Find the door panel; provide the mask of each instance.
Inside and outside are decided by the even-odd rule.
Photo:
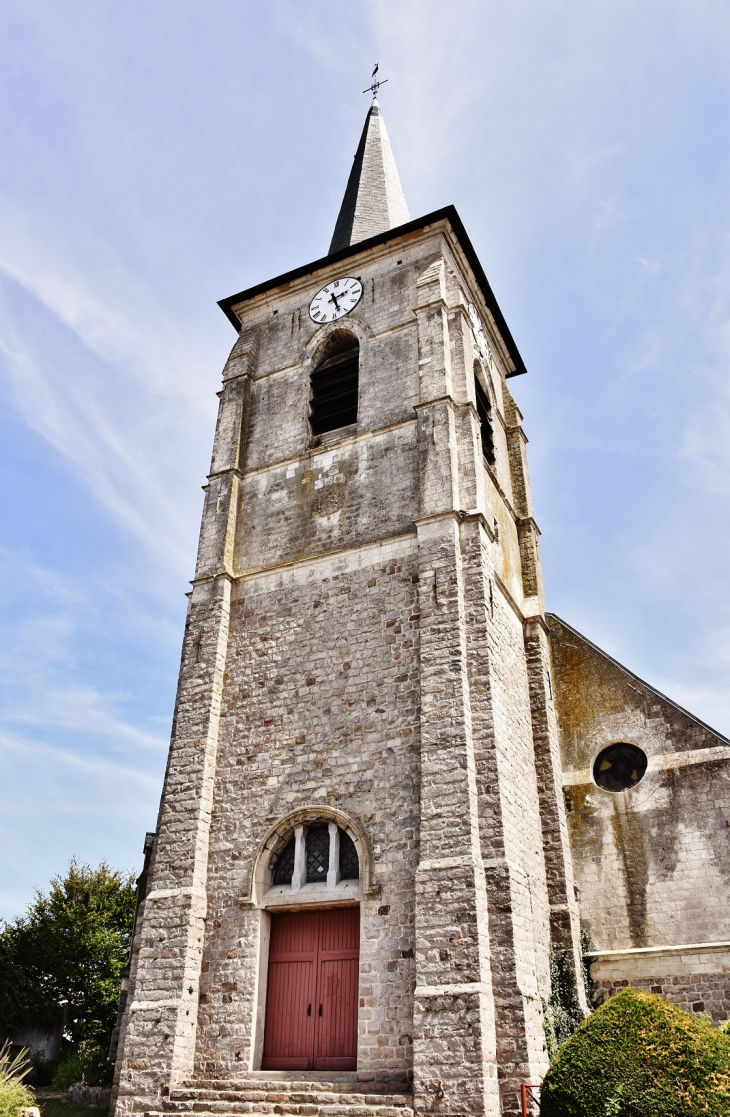
[[[357,1006],[359,963],[359,910],[345,909],[340,911],[322,912],[320,932],[314,1068],[323,1070],[334,1069],[345,1070],[356,1069],[357,1035]]]
[[[267,994],[267,1006],[262,1067],[266,1069],[310,1069],[314,1035],[317,951],[319,931],[318,913],[280,913],[272,917]]]
[[[359,960],[359,908],[300,913],[280,913],[272,915],[263,1069],[356,1069]]]

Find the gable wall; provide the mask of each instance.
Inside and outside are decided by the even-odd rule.
[[[730,941],[727,913],[730,909],[730,743],[626,671],[553,615],[549,619],[561,739],[564,787],[576,880],[580,891],[580,911],[592,937],[592,949],[600,954],[591,972],[611,990],[619,982],[639,983],[646,987],[682,986],[682,1004],[713,1003],[720,1016],[730,1012],[730,951],[723,948],[724,961],[708,962],[707,951],[661,951],[665,948]],[[618,740],[633,743],[645,751],[649,761],[646,774],[634,788],[615,794],[599,788],[592,778],[593,761],[602,749]],[[700,975],[716,974],[717,996]],[[697,992],[704,981],[709,993]]]

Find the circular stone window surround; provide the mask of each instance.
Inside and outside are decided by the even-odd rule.
[[[643,779],[649,767],[649,758],[646,752],[633,741],[619,740],[602,745],[591,761],[590,770],[592,782],[601,790],[614,795],[635,788]]]

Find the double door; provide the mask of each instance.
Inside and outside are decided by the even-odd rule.
[[[262,1069],[356,1070],[359,951],[359,908],[345,908],[310,912],[276,913],[272,915]]]

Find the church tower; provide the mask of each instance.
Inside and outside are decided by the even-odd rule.
[[[328,255],[220,302],[238,335],[224,370],[217,427],[186,625],[170,750],[158,822],[137,921],[115,1081],[116,1113],[343,1113],[390,1117],[400,1114],[518,1114],[522,1082],[539,1082],[547,1067],[542,1011],[549,994],[549,942],[579,965],[578,920],[562,792],[549,643],[521,417],[507,382],[527,371],[458,214],[451,206],[411,221],[376,98],[369,110]]]

